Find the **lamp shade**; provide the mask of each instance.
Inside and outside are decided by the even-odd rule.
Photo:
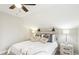
[[[53,27],[52,31],[55,31],[55,28]]]
[[[39,31],[40,31],[40,29],[36,30]]]

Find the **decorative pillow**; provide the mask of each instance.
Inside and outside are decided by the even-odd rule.
[[[51,36],[48,34],[42,34],[42,37],[49,38]]]
[[[41,38],[41,34],[38,33],[37,35],[37,33],[34,35],[39,37],[40,36]]]
[[[35,41],[34,37],[31,37],[30,39],[31,41]]]
[[[32,38],[31,36],[31,41],[34,42],[38,42],[47,43],[49,41],[50,35],[48,34],[40,34],[42,35],[39,34],[35,34],[35,36],[34,34]]]
[[[52,34],[50,34],[48,42],[52,42]]]
[[[49,38],[44,38],[43,36],[40,40],[40,42],[45,43],[47,43],[48,39]]]
[[[40,41],[41,37],[39,36],[35,36],[35,40],[38,41]]]
[[[37,42],[38,41],[42,38],[39,36],[33,35],[35,36],[31,37],[31,41]]]
[[[38,41],[42,38],[38,37],[31,37],[31,41],[37,42]]]

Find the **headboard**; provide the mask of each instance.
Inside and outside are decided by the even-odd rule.
[[[55,30],[55,28],[38,28],[36,32],[38,34],[52,34],[52,35],[56,33]]]
[[[35,36],[36,36],[40,37],[38,36],[42,37],[49,38],[48,42],[52,42],[52,35],[55,35],[56,31],[55,33],[55,28],[40,28],[36,31]]]

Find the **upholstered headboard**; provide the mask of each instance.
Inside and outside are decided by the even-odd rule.
[[[55,28],[52,29],[48,28],[39,28],[36,33],[35,36],[46,37],[44,38],[49,38],[48,42],[52,42],[52,36],[55,35]]]

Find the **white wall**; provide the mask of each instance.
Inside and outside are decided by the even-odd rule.
[[[0,12],[0,51],[3,50],[4,50],[13,44],[17,42],[24,41],[22,40],[27,40],[29,36],[28,31],[27,31],[25,27],[24,29],[23,20],[22,19],[12,16],[11,16],[8,14]]]
[[[77,40],[76,45],[77,43],[76,47],[77,45],[77,52],[78,50],[77,54],[79,54],[79,27],[77,27]]]

